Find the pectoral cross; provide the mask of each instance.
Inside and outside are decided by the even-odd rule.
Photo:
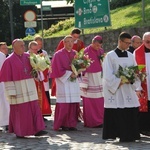
[[[28,71],[25,67],[24,69],[24,73],[27,74]]]

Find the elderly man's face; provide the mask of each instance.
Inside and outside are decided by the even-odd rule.
[[[15,42],[13,48],[15,53],[19,55],[23,54],[25,50],[25,45],[23,41],[19,40]]]
[[[101,43],[97,41],[92,43],[92,47],[96,50],[98,50],[102,48],[102,43]]]
[[[132,41],[132,45],[135,49],[139,47],[142,43],[142,42],[141,38],[134,37],[136,38]]]
[[[146,48],[150,49],[150,35],[149,35],[145,36],[145,38],[143,40],[143,42]]]

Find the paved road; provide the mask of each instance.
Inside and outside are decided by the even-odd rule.
[[[140,141],[138,142],[122,143],[102,140],[101,135],[102,137],[102,129],[98,128],[87,128],[83,127],[83,123],[81,122],[77,125],[78,131],[53,131],[53,115],[50,117],[44,117],[48,119],[49,120],[45,122],[47,126],[46,130],[49,133],[45,136],[39,137],[30,137],[22,139],[20,139],[16,138],[14,134],[0,132],[0,150],[150,150],[150,137],[142,136]],[[54,109],[55,105],[52,105],[52,109],[54,112]]]

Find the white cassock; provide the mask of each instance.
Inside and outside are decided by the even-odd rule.
[[[57,100],[56,98],[57,103],[80,103],[81,99],[80,101],[80,91],[78,79],[77,79],[74,81],[70,81],[70,79],[69,78],[72,73],[72,71],[66,71],[66,72],[62,77],[54,79],[56,80],[56,94]]]
[[[128,55],[128,57],[118,57],[116,53],[114,51],[110,51],[106,56],[103,63],[103,83],[104,101],[104,107],[107,108],[130,108],[137,107],[140,105],[135,90],[140,88],[141,87],[140,84],[141,84],[139,80],[135,81],[135,83],[133,84],[124,84],[119,87],[119,86],[121,79],[116,77],[115,73],[116,74],[117,72],[120,64],[123,67],[135,66],[136,64],[133,54],[127,51]]]
[[[45,91],[49,91],[50,87],[49,86],[49,80],[46,82],[42,82],[44,83],[44,87]],[[47,52],[44,50],[42,50],[43,54],[48,56]]]
[[[150,89],[150,69],[149,65],[146,65],[146,69],[147,79],[147,89]],[[150,53],[145,53],[145,56],[146,64],[150,64]],[[148,90],[148,99],[150,102],[150,90]]]
[[[9,117],[10,107],[8,101],[6,99],[5,92],[4,83],[2,82],[0,82],[0,126],[4,126],[9,125]],[[0,54],[0,70],[6,58],[5,53],[4,55],[1,51]]]

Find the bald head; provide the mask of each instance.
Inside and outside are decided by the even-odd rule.
[[[150,37],[150,32],[145,32],[143,36],[143,40],[144,40],[149,37]]]
[[[13,49],[16,54],[20,55],[24,53],[25,49],[25,45],[23,40],[21,39],[15,39],[12,43]]]
[[[150,32],[145,32],[143,36],[143,43],[146,48],[150,49]]]
[[[134,35],[131,39],[131,44],[134,49],[138,48],[142,43],[142,40],[140,36],[136,35]]]

